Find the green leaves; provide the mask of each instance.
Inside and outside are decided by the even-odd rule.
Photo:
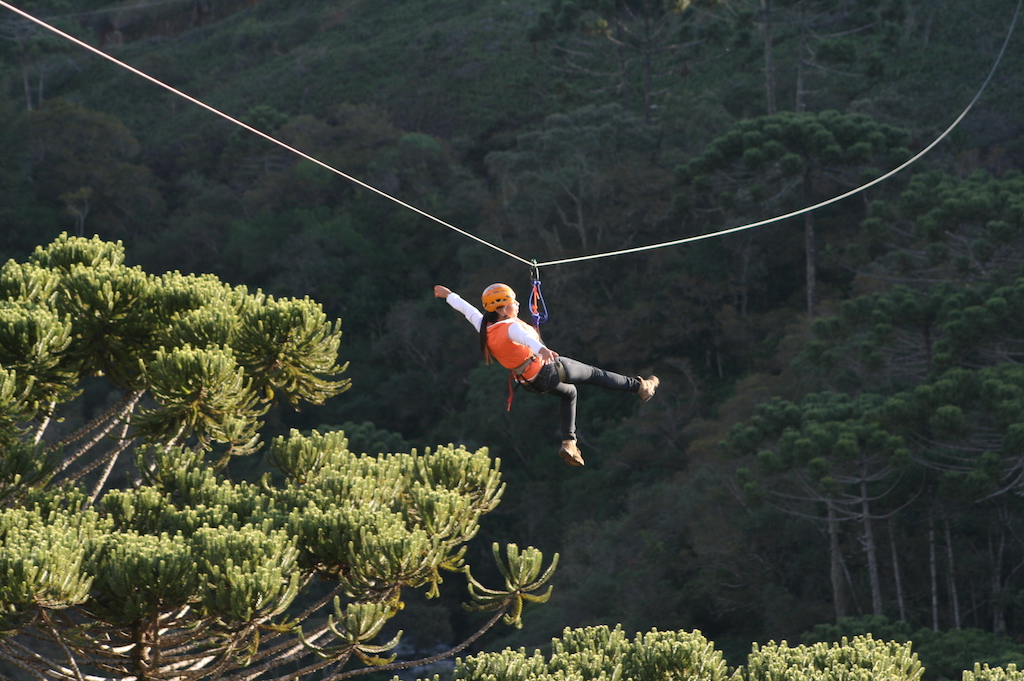
[[[33,383],[21,384],[16,373],[0,367],[0,443],[11,446],[23,432],[16,425],[33,413],[28,404],[29,398],[28,392]]]
[[[14,441],[4,438],[0,431],[0,445],[3,449],[0,458],[0,504],[9,505],[12,501],[25,497],[29,489],[45,484],[53,474],[58,461],[55,455],[46,452],[42,446],[20,441]],[[2,383],[0,383],[0,392],[2,392]]]
[[[656,148],[650,127],[620,106],[611,104],[599,107],[588,106],[569,113],[549,116],[540,130],[519,134],[514,149],[490,152],[484,160],[505,189],[501,202],[505,217],[523,238],[544,244],[554,254],[569,248],[590,248],[608,242],[619,243],[625,237],[623,230],[636,229],[635,222],[655,220],[654,214],[660,207],[656,188],[665,178],[659,169],[650,168],[643,154]],[[637,203],[635,196],[648,196],[649,201]]]
[[[94,585],[96,591],[93,601],[96,615],[103,621],[115,625],[125,625],[152,617],[159,613],[176,610],[195,602],[200,581],[190,542],[181,534],[142,535],[130,532],[109,535],[99,543],[89,569],[96,575]]]
[[[834,679],[904,681],[919,681],[925,671],[909,644],[877,641],[868,635],[855,637],[851,641],[845,638],[839,643],[819,643],[808,646],[791,647],[785,643],[771,643],[761,646],[755,644],[753,652],[748,656],[748,664],[739,670],[738,677],[743,681],[765,681],[782,678],[804,681],[828,681]]]
[[[1005,363],[976,370],[961,368],[953,369],[914,389],[894,396],[886,407],[886,423],[912,434],[918,440],[928,444],[915,451],[919,460],[949,476],[946,481],[956,493],[971,496],[995,495],[1019,489],[1018,466],[1020,447],[1024,441],[1024,368],[1016,364]]]
[[[663,632],[654,630],[628,638],[619,624],[613,629],[602,626],[563,630],[561,638],[552,639],[550,653],[546,660],[539,650],[528,656],[524,649],[479,654],[457,661],[453,678],[457,681],[550,681],[574,679],[591,679],[607,681],[654,679],[677,679],[681,681],[724,681],[729,678],[727,666],[721,652],[699,632],[673,631]]]
[[[9,629],[25,624],[23,618],[34,615],[36,608],[60,610],[84,603],[89,599],[92,579],[83,569],[90,538],[95,531],[95,516],[80,517],[53,515],[45,520],[29,512],[9,511],[0,522],[2,538],[0,545],[0,628]]]
[[[521,551],[516,544],[507,544],[506,549],[506,561],[501,560],[499,543],[493,543],[492,548],[493,556],[504,578],[505,589],[492,589],[484,587],[471,576],[469,567],[465,568],[472,603],[464,606],[469,611],[491,611],[508,609],[504,617],[505,622],[518,628],[522,627],[522,610],[525,601],[543,603],[550,597],[553,587],[549,586],[546,592],[538,595],[533,592],[543,587],[553,574],[558,562],[559,554],[555,555],[550,565],[542,574],[543,556],[541,552],[531,546]]]
[[[200,569],[205,575],[201,601],[207,613],[225,622],[240,622],[263,621],[282,614],[292,602],[298,593],[303,581],[301,573],[297,568],[299,552],[295,545],[295,539],[282,530],[268,532],[248,525],[239,529],[203,527],[192,536]]]
[[[62,314],[69,315],[73,322],[74,342],[70,349],[70,356],[80,364],[82,373],[106,375],[118,387],[133,388],[138,386],[138,366],[129,360],[141,356],[151,349],[151,342],[159,326],[150,303],[156,292],[156,283],[140,269],[102,265],[95,267],[73,264],[63,277],[56,301],[57,310]]]
[[[868,503],[881,504],[893,493],[910,462],[909,446],[904,436],[885,421],[885,402],[880,396],[869,394],[854,397],[841,393],[820,393],[807,396],[798,404],[776,399],[758,407],[750,421],[732,428],[724,449],[741,459],[740,481],[750,498],[775,504],[796,515],[812,518],[827,509],[827,515],[863,521]]]
[[[44,205],[58,198],[64,202],[68,212],[75,217],[79,232],[84,231],[87,217],[89,232],[112,233],[133,233],[141,226],[157,221],[162,211],[163,201],[148,167],[130,162],[139,149],[138,142],[124,124],[116,118],[58,98],[49,98],[37,108],[25,115],[20,133],[24,136],[33,188]]]
[[[170,350],[158,349],[150,361],[140,363],[143,378],[160,408],[143,411],[133,422],[142,436],[159,441],[178,443],[195,434],[201,447],[208,448],[212,442],[230,443],[235,451],[250,452],[256,447],[260,422],[256,419],[267,410],[259,406],[249,380],[229,349],[198,349],[185,346]]]
[[[963,673],[963,681],[1019,681],[1024,675],[1024,670],[1018,670],[1017,665],[1013,663],[1008,664],[1005,668],[997,667],[990,667],[987,663],[983,664],[975,663],[973,670],[965,670]]]
[[[108,384],[105,389],[123,397],[63,441],[65,457],[97,460],[140,439],[152,444],[181,445],[208,451],[219,447],[222,459],[256,450],[261,416],[278,398],[298,407],[303,401],[321,403],[347,389],[348,381],[337,378],[346,368],[338,363],[341,323],[328,321],[320,305],[310,300],[277,299],[224,284],[215,277],[167,273],[157,277],[125,265],[123,244],[63,235],[47,247],[38,247],[28,263],[7,262],[0,270],[0,445],[24,436],[26,422],[39,422],[38,438],[44,438],[47,425],[60,420],[86,379],[103,378]],[[73,469],[69,460],[58,467],[68,475],[86,475],[93,468]],[[115,427],[123,431],[105,454],[98,451],[111,442]],[[149,465],[161,458],[145,451]],[[31,484],[44,484],[40,476]]]
[[[29,412],[26,416],[30,418],[39,412],[48,408],[50,402],[64,402],[74,395],[73,385],[77,377],[74,368],[68,365],[64,355],[71,342],[71,323],[69,319],[61,319],[53,312],[44,308],[7,301],[0,301],[0,367],[15,371],[25,395],[25,405]]]
[[[48,246],[37,246],[30,261],[41,268],[69,273],[74,265],[80,265],[90,268],[105,266],[115,267],[123,265],[125,255],[122,242],[105,242],[97,236],[90,238],[72,237],[64,233]]]
[[[937,171],[914,175],[895,206],[884,209],[873,207],[872,215],[895,213],[904,228],[894,235],[899,238],[886,249],[889,255],[879,263],[889,270],[902,269],[904,278],[951,281],[1005,280],[1017,275],[1021,255],[1020,240],[1024,202],[1021,198],[1024,177],[1014,171],[995,177],[979,172],[964,178],[953,177]]]
[[[412,586],[420,586],[428,581],[442,556],[442,550],[437,539],[418,528],[408,528],[401,514],[349,506],[323,509],[310,505],[296,520],[302,543],[320,568],[343,582],[349,595],[355,598],[372,598],[374,594],[384,592],[395,583],[408,583]]]
[[[161,665],[157,643],[136,647],[140,638],[156,637],[179,655],[200,655],[236,666],[248,665],[263,648],[262,632],[294,637],[286,649],[305,648],[325,665],[354,658],[367,665],[380,665],[399,639],[375,641],[386,624],[401,611],[403,589],[425,586],[436,596],[442,569],[461,569],[465,542],[477,533],[480,515],[494,507],[502,485],[486,453],[448,447],[424,454],[354,455],[346,450],[343,433],[305,436],[293,432],[294,443],[279,438],[274,445],[280,460],[302,465],[282,488],[221,480],[199,449],[148,447],[140,457],[157,468],[147,478],[156,485],[108,492],[93,510],[82,511],[85,496],[65,510],[48,502],[32,510],[0,510],[0,622],[13,630],[34,626],[32,616],[40,607],[50,610],[75,609],[75,621],[89,625],[77,634],[75,645],[87,650],[124,649],[119,668],[128,671],[139,658],[149,665]],[[478,599],[510,610],[507,621],[517,623],[524,601],[544,602],[550,593],[534,594],[550,577],[555,565],[542,572],[542,556],[534,548],[521,552],[512,546],[502,567],[507,589],[481,598],[481,587],[472,581]],[[327,599],[297,619],[296,598],[315,575],[337,583],[333,614],[307,636],[300,628],[304,619],[328,605]],[[290,654],[275,662],[279,641],[271,645],[270,665],[288,663]]]
[[[328,380],[344,371],[346,367],[337,365],[337,355],[341,337],[340,322],[329,325],[320,305],[307,298],[302,300],[279,300],[257,297],[243,310],[232,342],[238,353],[239,361],[253,377],[254,387],[267,401],[280,392],[294,405],[303,399],[317,405],[349,388],[349,380]]]
[[[294,484],[302,484],[313,477],[334,457],[339,455],[343,456],[348,453],[348,442],[343,431],[328,432],[322,435],[314,430],[308,438],[293,429],[289,438],[279,436],[272,441],[267,454],[269,462],[282,470]]]
[[[276,437],[271,446],[272,460],[287,472],[294,489],[286,494],[304,510],[291,520],[318,571],[342,576],[351,595],[357,597],[378,591],[380,585],[402,580],[414,586],[431,583],[429,595],[434,595],[441,578],[438,569],[461,570],[461,553],[457,548],[476,534],[480,516],[496,507],[503,490],[497,462],[490,459],[484,450],[472,453],[460,447],[442,447],[422,455],[394,454],[375,458],[349,452],[342,432],[303,436],[294,431],[288,439]],[[354,555],[375,554],[375,560],[359,566]],[[335,507],[336,499],[347,499],[349,506]]]
[[[329,618],[328,625],[331,631],[344,645],[344,649],[353,651],[364,664],[380,666],[392,661],[394,657],[386,659],[379,657],[380,653],[388,652],[398,645],[402,632],[398,632],[391,640],[381,645],[374,645],[367,643],[379,634],[383,626],[397,613],[391,604],[381,603],[371,603],[351,604],[343,610],[338,599],[334,601],[335,614]]]
[[[504,490],[498,460],[451,445],[422,453],[352,454],[344,432],[276,437],[268,455],[286,476],[278,487],[269,474],[258,484],[228,481],[222,474],[229,457],[257,450],[262,416],[274,401],[321,403],[349,387],[338,359],[341,330],[313,300],[278,299],[225,285],[213,276],[155,275],[124,266],[122,245],[64,236],[23,264],[7,263],[0,275],[0,628],[66,648],[65,659],[48,660],[49,647],[31,660],[40,670],[66,669],[71,655],[83,675],[143,676],[179,673],[188,664],[196,680],[258,663],[263,671],[299,663],[309,672],[355,660],[378,666],[399,640],[377,641],[384,626],[401,611],[403,590],[424,587],[428,596],[438,596],[443,572],[465,568],[465,543],[477,534],[481,516],[495,508]],[[517,622],[523,600],[546,600],[530,593],[550,577],[553,566],[540,575],[540,553],[510,553],[506,576],[513,592],[502,598]],[[111,394],[111,405],[58,441],[45,428],[68,412],[87,378],[91,395]],[[125,476],[131,487],[101,494],[122,454],[138,468]],[[313,580],[333,582],[334,614],[327,593],[295,602]],[[33,502],[32,509],[3,508],[23,499]],[[300,629],[305,619],[316,623],[308,636]]]

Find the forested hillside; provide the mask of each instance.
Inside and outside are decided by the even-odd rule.
[[[514,541],[562,556],[550,603],[525,615],[525,628],[482,640],[484,647],[543,644],[566,627],[621,624],[625,630],[699,629],[733,661],[755,641],[835,638],[872,629],[900,638],[959,630],[976,642],[950,665],[1014,661],[1024,629],[1024,125],[1024,35],[1014,35],[982,98],[944,141],[905,171],[859,195],[799,217],[704,241],[540,268],[550,319],[540,330],[560,353],[630,375],[656,373],[663,383],[651,403],[581,387],[579,435],[587,466],[569,469],[558,457],[557,401],[518,390],[509,412],[507,373],[482,363],[472,329],[430,291],[443,283],[474,303],[485,285],[502,280],[526,295],[531,268],[284,150],[16,16],[0,9],[0,258],[21,260],[62,233],[123,241],[128,262],[152,272],[206,273],[274,296],[315,300],[342,323],[341,357],[352,388],[320,405],[276,406],[264,417],[272,431],[344,428],[354,451],[399,451],[447,442],[499,456],[507,487],[502,504],[481,521],[479,548]],[[521,258],[545,262],[666,242],[769,218],[835,197],[898,166],[932,142],[971,103],[1000,53],[1018,5],[1012,0],[176,0],[163,1],[25,0],[17,6],[286,143]],[[423,650],[464,637],[469,625],[449,607],[411,603],[439,640],[414,641]],[[87,391],[62,427],[69,431],[113,396]],[[257,454],[231,462],[234,477],[255,481],[267,466]]]

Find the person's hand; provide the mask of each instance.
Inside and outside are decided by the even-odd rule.
[[[555,352],[546,347],[544,347],[537,353],[538,357],[542,360],[544,364],[549,364],[556,360],[559,355]]]
[[[452,293],[451,290],[444,286],[440,285],[434,285],[434,293],[435,297],[445,299]]]

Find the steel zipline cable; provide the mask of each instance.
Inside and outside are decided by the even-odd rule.
[[[767,225],[811,212],[856,195],[898,174],[928,153],[951,133],[967,115],[979,100],[992,79],[1002,60],[1019,17],[1024,0],[1019,0],[1001,48],[985,80],[974,97],[960,115],[932,142],[914,156],[885,174],[845,193],[799,210],[763,220],[713,232],[631,248],[548,261],[528,260],[453,225],[366,183],[231,116],[127,64],[91,45],[10,4],[4,0],[0,0],[0,5],[30,21],[218,116],[358,185],[447,228],[531,267],[531,272],[538,273],[538,268],[618,256],[669,247],[718,237]]]
[[[221,111],[177,89],[146,73],[127,64],[91,45],[4,1],[0,0],[0,5],[38,25],[115,64],[217,115],[234,124],[279,146],[362,187],[394,202],[403,207],[440,224],[445,227],[476,241],[525,264],[532,265],[530,261],[488,242],[481,238],[457,227],[364,182]]]

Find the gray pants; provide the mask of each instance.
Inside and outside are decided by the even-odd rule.
[[[560,423],[563,440],[576,439],[576,424],[577,384],[593,385],[612,390],[636,393],[640,390],[640,382],[638,378],[626,376],[604,370],[569,358],[562,356],[557,360],[564,369],[565,379],[561,381],[555,364],[544,365],[540,372],[531,382],[531,387],[540,392],[544,392],[556,396],[561,400],[560,409]]]

